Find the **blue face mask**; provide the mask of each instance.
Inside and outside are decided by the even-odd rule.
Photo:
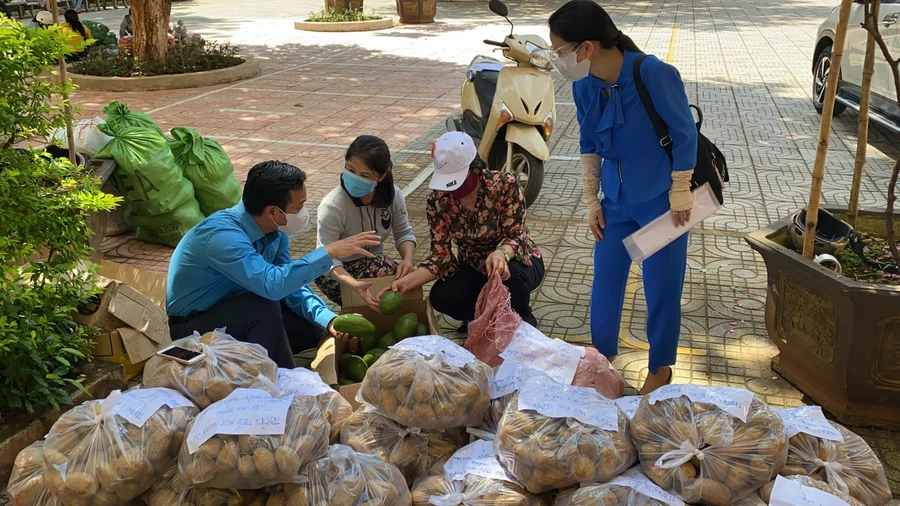
[[[342,181],[347,192],[353,197],[360,198],[374,191],[375,187],[377,186],[377,182],[357,175],[345,169],[341,176]]]

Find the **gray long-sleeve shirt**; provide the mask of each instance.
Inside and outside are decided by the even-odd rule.
[[[400,188],[394,185],[394,199],[390,207],[378,208],[371,206],[363,206],[357,207],[344,189],[340,187],[333,189],[320,203],[317,214],[317,243],[319,247],[366,231],[376,231],[381,239],[381,244],[366,249],[374,255],[384,254],[384,243],[392,231],[396,247],[407,241],[417,242],[409,221],[404,197]],[[341,266],[345,263],[363,258],[362,254],[333,260],[334,266]]]

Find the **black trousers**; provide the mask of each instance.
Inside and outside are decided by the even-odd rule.
[[[470,265],[460,263],[454,276],[444,281],[437,281],[431,289],[430,296],[433,308],[457,320],[468,322],[474,319],[476,301],[489,278]],[[532,258],[532,265],[528,266],[516,260],[508,262],[510,277],[504,284],[510,290],[512,308],[525,322],[536,326],[536,320],[531,311],[530,302],[531,293],[540,285],[544,276],[544,264],[541,258]]]
[[[282,301],[272,301],[251,293],[223,300],[205,312],[196,313],[186,317],[169,317],[170,336],[173,340],[188,336],[196,331],[202,334],[224,327],[230,335],[240,341],[259,344],[267,350],[270,358],[277,363],[279,367],[294,368],[293,354],[316,347],[325,331],[318,325],[299,316]]]

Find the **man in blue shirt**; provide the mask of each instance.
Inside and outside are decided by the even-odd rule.
[[[325,329],[335,337],[346,338],[333,328],[334,313],[306,286],[314,279],[329,272],[333,265],[332,259],[355,255],[372,256],[363,248],[381,244],[376,232],[367,232],[323,246],[295,261],[291,259],[288,234],[299,233],[309,223],[309,211],[304,207],[307,197],[304,171],[283,162],[267,161],[255,165],[248,174],[241,202],[234,207],[214,213],[188,232],[174,251],[168,272],[167,303],[171,338],[176,339],[198,332],[203,333],[222,327],[237,339],[262,345],[279,367],[294,368],[293,353],[316,346]]]

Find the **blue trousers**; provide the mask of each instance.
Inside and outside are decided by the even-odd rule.
[[[632,263],[622,240],[661,215],[671,214],[667,192],[646,203],[631,205],[622,191],[616,202],[604,197],[602,204],[606,226],[603,232],[604,238],[595,244],[594,269],[590,314],[592,339],[595,348],[608,357],[618,355],[618,341],[627,281]],[[644,291],[648,308],[647,335],[650,346],[649,357],[649,371],[655,374],[658,367],[675,365],[681,325],[681,301],[686,269],[688,234],[685,234],[645,260],[642,265]]]

